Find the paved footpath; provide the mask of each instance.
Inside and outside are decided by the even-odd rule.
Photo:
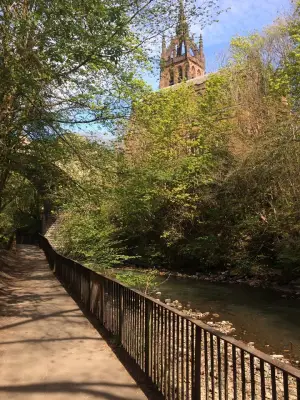
[[[43,252],[34,246],[25,246],[17,250],[16,255],[8,255],[4,258],[5,264],[0,260],[0,400],[71,400],[96,399],[119,400],[126,399],[131,400],[147,398],[104,340],[84,316],[76,304],[56,279],[48,267]]]

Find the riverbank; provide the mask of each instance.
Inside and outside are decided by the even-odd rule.
[[[187,303],[187,308],[181,303],[177,300],[163,299],[162,292],[156,292],[156,300],[164,303],[173,308],[178,310],[191,319],[195,320],[199,320],[218,331],[226,335],[237,337],[236,330],[232,322],[225,320],[221,320],[219,313],[212,313],[208,311],[203,313],[197,310],[190,308],[192,303]],[[285,349],[285,354],[276,354],[271,352],[270,354],[273,359],[279,360],[284,363],[289,364],[293,364],[294,366],[299,367],[299,360],[291,360],[291,354],[287,355],[287,354]],[[255,342],[244,342],[249,346],[255,348]],[[266,349],[261,349],[268,353],[267,348],[271,346],[266,345]],[[288,355],[289,359],[285,357]]]
[[[176,271],[167,269],[153,268],[140,268],[135,265],[126,265],[121,267],[115,268],[117,270],[119,269],[131,271],[135,271],[147,273],[152,272],[155,270],[158,276],[166,277],[171,276],[175,278],[190,279],[215,283],[235,284],[239,285],[243,284],[252,287],[256,287],[275,290],[282,298],[291,298],[300,299],[300,278],[292,280],[287,283],[284,280],[280,271],[275,270],[271,270],[266,274],[258,274],[250,276],[239,273],[233,273],[228,270],[217,273],[188,273],[181,271]]]

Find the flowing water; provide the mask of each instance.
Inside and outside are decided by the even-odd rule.
[[[179,300],[184,306],[189,302],[192,308],[203,312],[218,313],[220,318],[212,318],[216,321],[223,320],[231,321],[236,329],[236,338],[248,342],[255,342],[255,347],[271,354],[283,354],[285,358],[300,361],[300,300],[282,298],[280,294],[272,290],[251,287],[246,285],[219,283],[214,283],[189,279],[170,277],[159,289],[162,293],[162,299],[169,298],[173,300]]]
[[[300,362],[300,300],[282,298],[280,294],[272,290],[260,288],[255,288],[241,284],[214,283],[185,278],[171,277],[161,285],[158,290],[162,292],[161,299],[163,301],[168,298],[179,301],[184,305],[190,304],[190,309],[219,314],[219,318],[212,318],[215,322],[224,320],[232,322],[236,330],[233,335],[247,343],[254,342],[256,348],[270,354],[279,354],[295,363]],[[161,281],[166,278],[157,278]]]

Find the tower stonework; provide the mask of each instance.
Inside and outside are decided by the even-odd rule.
[[[184,10],[183,1],[180,1],[179,17],[176,29],[176,36],[172,38],[168,47],[166,43],[165,37],[163,37],[162,46],[161,62],[160,85],[159,84],[160,89],[174,85],[183,81],[188,80],[205,75],[205,58],[203,48],[203,42],[202,35],[200,35],[199,45],[196,44],[189,34],[189,29]]]

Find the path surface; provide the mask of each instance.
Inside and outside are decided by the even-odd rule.
[[[52,274],[41,250],[33,246],[25,246],[17,250],[17,255],[6,256],[5,261],[6,265],[0,264],[0,399],[45,400],[80,400],[87,399],[127,400],[146,399],[146,397],[103,339],[84,316],[76,304]]]

